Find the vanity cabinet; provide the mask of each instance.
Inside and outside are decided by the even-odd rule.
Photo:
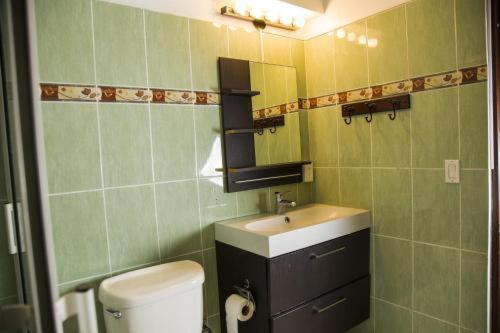
[[[225,315],[225,300],[229,295],[237,292],[235,286],[244,287],[248,280],[250,293],[255,297],[256,311],[252,319],[239,323],[239,333],[303,333],[307,332],[324,333],[343,332],[369,318],[370,279],[369,270],[370,244],[369,228],[322,243],[272,258],[266,258],[220,242],[216,242],[220,305],[222,332],[226,332]]]

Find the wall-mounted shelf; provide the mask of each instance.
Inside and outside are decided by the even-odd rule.
[[[346,104],[342,105],[342,117],[344,117],[344,122],[349,125],[351,122],[351,117],[361,115],[369,115],[365,117],[367,122],[372,122],[372,113],[389,112],[388,116],[393,121],[396,117],[396,111],[401,110],[410,109],[410,94],[402,95],[365,101],[361,102]]]
[[[276,126],[285,126],[284,115],[274,117],[255,120],[253,118],[251,97],[260,93],[251,90],[250,71],[249,61],[226,58],[219,58],[219,74],[222,110],[221,115],[224,149],[224,155],[225,187],[226,192],[233,192],[280,185],[302,182],[302,165],[311,162],[299,162],[256,166],[254,133],[261,134],[266,127],[272,133],[276,132]]]

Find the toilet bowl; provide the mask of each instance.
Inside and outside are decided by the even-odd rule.
[[[204,272],[202,266],[195,262],[186,260],[159,265],[126,273],[104,280],[99,287],[99,300],[103,305],[106,329],[108,333],[201,333],[203,325],[203,298],[202,285],[204,281]]]

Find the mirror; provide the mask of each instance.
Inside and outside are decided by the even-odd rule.
[[[277,65],[254,62],[250,62],[250,78],[252,91],[260,91],[260,94],[252,97],[252,108],[254,123],[262,119],[281,117],[284,119],[284,125],[275,127],[264,128],[262,132],[254,134],[256,165],[259,166],[271,164],[283,163],[301,161],[304,157],[302,153],[301,142],[300,115],[298,111],[297,80],[296,69],[290,66]]]

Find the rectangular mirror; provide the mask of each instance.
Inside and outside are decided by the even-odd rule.
[[[299,161],[302,161],[301,146],[301,139],[300,122],[298,110],[297,83],[296,68],[289,66],[277,65],[254,62],[250,62],[250,69],[251,91],[260,91],[260,94],[252,97],[252,108],[254,124],[258,124],[259,120],[263,122],[264,120],[278,117],[283,118],[284,125],[266,128],[262,132],[254,133],[256,165],[258,166]]]

